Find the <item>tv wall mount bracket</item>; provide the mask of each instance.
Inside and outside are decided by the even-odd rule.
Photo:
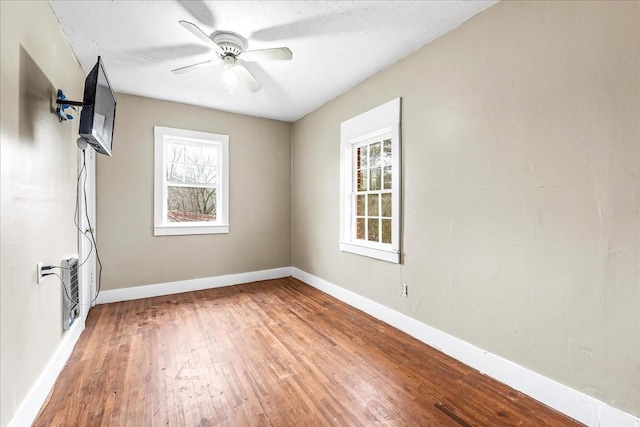
[[[66,96],[62,90],[58,88],[56,98],[56,107],[55,111],[58,118],[60,122],[71,120],[75,117],[68,113],[79,111],[76,107],[82,107],[84,102],[67,100]]]
[[[83,102],[67,100],[66,96],[62,90],[58,89],[57,91],[55,104],[56,104],[55,112],[60,122],[63,122],[74,118],[70,113],[71,111],[76,112],[79,110],[75,107],[83,107],[84,103]],[[76,141],[79,148],[84,152],[88,145],[86,141],[80,136]]]

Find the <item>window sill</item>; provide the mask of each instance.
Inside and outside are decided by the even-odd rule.
[[[353,253],[393,263],[400,264],[400,255],[399,251],[391,249],[384,249],[374,248],[369,246],[361,245],[351,242],[346,242],[342,241],[338,243],[340,251]]]
[[[179,225],[170,225],[154,226],[154,236],[190,235],[207,234],[225,234],[229,233],[229,225],[227,224],[205,225],[197,223],[187,223]]]

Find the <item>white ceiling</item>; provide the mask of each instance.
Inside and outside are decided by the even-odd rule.
[[[261,117],[293,121],[303,116],[489,7],[498,1],[186,1],[180,0],[146,1],[49,1],[74,52],[86,73],[95,65],[98,55],[102,56],[112,86],[118,92],[178,102]],[[170,70],[214,58],[215,54],[178,23],[179,19],[189,21],[199,26],[208,35],[218,30],[230,30],[247,37],[249,50],[286,46],[293,51],[293,60],[244,64],[262,85],[261,91],[251,92],[240,84],[234,95],[224,92],[221,78],[222,66],[204,67],[185,74],[172,74]]]

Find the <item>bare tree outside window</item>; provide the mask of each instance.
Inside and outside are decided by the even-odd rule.
[[[167,221],[172,222],[207,222],[216,220],[217,201],[216,197],[218,152],[217,148],[198,145],[193,145],[184,143],[170,142],[168,146],[166,169],[167,191]]]
[[[355,222],[354,239],[359,240],[364,240],[389,244],[392,238],[392,146],[390,139],[385,139],[353,148],[356,161],[353,181],[356,206],[355,213]]]

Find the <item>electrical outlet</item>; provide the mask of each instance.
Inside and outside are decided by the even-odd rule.
[[[402,286],[402,296],[404,297],[408,297],[408,285],[405,283],[403,283]]]
[[[37,284],[40,284],[43,278],[42,271],[43,263],[41,262],[39,263],[37,263]]]

